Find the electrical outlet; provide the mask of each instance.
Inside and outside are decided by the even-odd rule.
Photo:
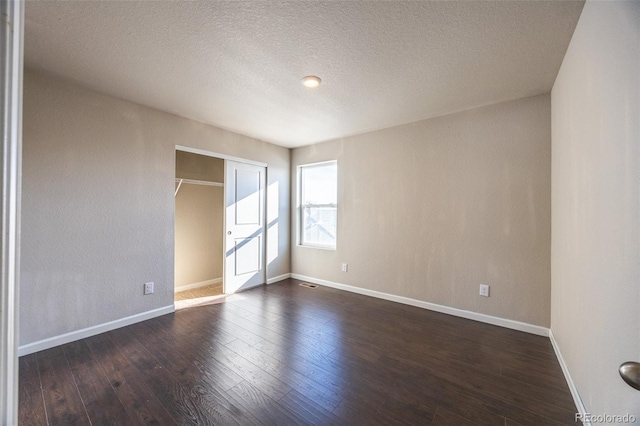
[[[154,282],[148,282],[144,284],[144,295],[146,295],[154,293]]]
[[[489,285],[482,285],[481,283],[479,292],[480,296],[489,297]]]
[[[348,272],[348,264],[346,263],[342,263],[342,272]]]

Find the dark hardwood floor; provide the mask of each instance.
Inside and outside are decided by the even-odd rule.
[[[546,338],[328,288],[309,289],[299,286],[297,280],[288,280],[228,297],[227,302],[185,310],[20,358],[20,425],[133,425],[216,424],[325,425],[563,425],[574,424],[575,407],[550,342]]]

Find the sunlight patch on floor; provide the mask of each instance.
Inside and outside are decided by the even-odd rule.
[[[207,305],[224,302],[226,295],[222,293],[222,284],[215,284],[195,289],[176,293],[175,292],[174,302],[176,310]]]

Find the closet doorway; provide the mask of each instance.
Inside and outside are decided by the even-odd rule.
[[[225,203],[224,196],[225,168],[224,159],[177,150],[175,156],[175,277],[175,305],[177,309],[212,303],[223,297],[224,253],[224,215]]]
[[[265,210],[267,165],[265,164],[176,145],[175,164],[175,293],[174,302],[176,309],[205,305],[222,301],[225,295],[248,289],[266,283],[266,214]]]

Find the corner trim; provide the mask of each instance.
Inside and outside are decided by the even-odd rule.
[[[316,284],[360,294],[386,300],[404,304],[451,315],[507,328],[547,337],[550,331],[548,328],[531,324],[488,315],[460,309],[423,301],[367,289],[352,286],[292,273],[291,278],[307,281]]]
[[[21,356],[27,355],[85,338],[93,336],[109,331],[153,318],[175,312],[175,307],[173,304],[168,306],[163,307],[126,317],[94,326],[66,333],[24,345],[18,348],[18,355]]]
[[[174,288],[174,293],[191,290],[209,285],[220,283],[224,280],[223,279],[222,277],[209,280],[194,283]]]
[[[560,365],[563,373],[571,394],[573,398],[578,413],[583,415],[583,419],[588,412],[577,389],[562,355],[558,344],[553,334],[552,330],[549,330],[549,337],[553,348]],[[592,426],[592,422],[587,422],[583,420],[583,426]]]
[[[266,283],[267,285],[284,280],[285,279],[291,278],[292,274],[291,273],[287,273],[271,278],[267,279]]]

